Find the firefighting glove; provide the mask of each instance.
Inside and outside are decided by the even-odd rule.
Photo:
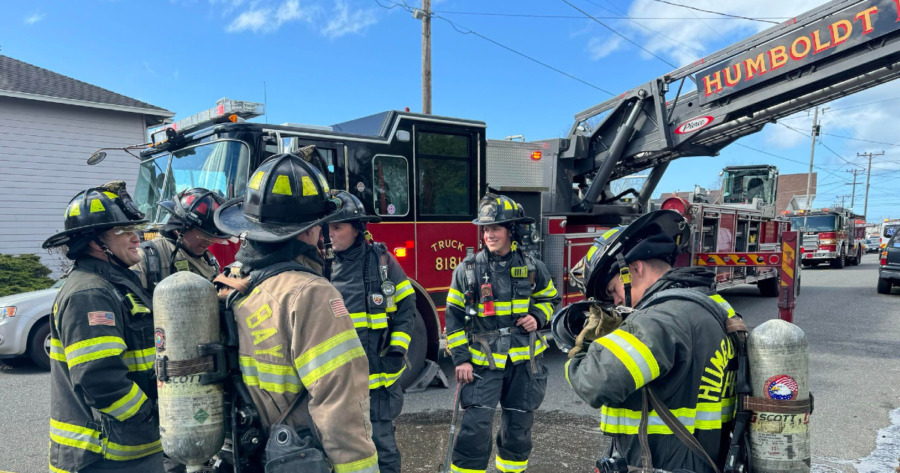
[[[582,330],[576,338],[575,344],[568,354],[569,358],[573,358],[578,353],[586,349],[591,342],[612,332],[618,328],[622,321],[621,315],[614,311],[606,311],[600,306],[595,304],[590,307],[590,313],[586,322]]]

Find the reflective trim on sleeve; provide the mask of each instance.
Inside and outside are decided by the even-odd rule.
[[[335,473],[379,473],[377,454],[373,455],[373,456],[353,462],[340,464],[334,463],[334,469]]]
[[[405,280],[400,283],[396,285],[395,292],[393,296],[394,302],[397,303],[401,301],[405,298],[414,293],[414,290],[409,280]]]
[[[484,469],[468,469],[459,467],[454,464],[451,464],[451,470],[452,472],[461,473],[484,473],[487,471]]]
[[[350,313],[349,315],[354,324],[354,328],[368,328],[368,318],[366,312],[358,312],[356,313]]]
[[[455,289],[450,288],[447,295],[446,302],[448,304],[456,306],[460,308],[465,309],[465,297],[463,293]]]
[[[574,388],[569,377],[569,369],[571,362],[572,364],[573,359],[570,358],[565,364],[564,367],[564,372],[565,378],[567,382],[570,386]]]
[[[464,330],[460,330],[447,335],[447,347],[450,349],[456,348],[454,347],[465,345],[467,341],[466,335]]]
[[[394,346],[402,348],[405,350],[408,350],[411,339],[410,335],[403,332],[397,331],[391,332],[390,346]]]
[[[263,390],[282,394],[286,392],[298,393],[301,386],[300,378],[292,366],[272,364],[261,362],[250,356],[240,356],[240,362],[243,382],[248,386],[256,386]]]
[[[732,306],[721,296],[717,294],[708,297],[714,301],[727,312],[729,318],[734,317],[736,313]]]
[[[631,334],[621,329],[617,330],[595,341],[606,348],[622,362],[634,379],[636,389],[640,388],[659,376],[659,366],[652,353],[646,345]]]
[[[105,451],[104,458],[119,461],[126,461],[140,458],[157,453],[162,451],[161,441],[160,440],[140,445],[122,445],[104,440]]]
[[[148,398],[140,389],[136,383],[132,383],[132,386],[129,392],[107,407],[99,409],[99,411],[111,416],[120,422],[128,419],[135,415],[143,404]]]
[[[51,338],[50,349],[49,355],[50,359],[64,363],[67,363],[67,358],[66,358],[64,349],[60,340],[55,338]]]
[[[520,472],[525,471],[527,467],[528,461],[527,459],[523,461],[515,461],[502,459],[498,453],[495,458],[495,464],[498,470],[502,472],[507,472],[516,473]]]
[[[555,297],[558,293],[553,283],[552,278],[548,283],[547,287],[539,291],[532,294],[531,296],[535,298],[545,297],[547,298],[551,298]]]
[[[77,342],[65,347],[65,354],[69,369],[79,364],[104,358],[118,356],[123,353],[127,346],[121,337],[113,336],[104,336],[84,340]]]
[[[354,329],[344,331],[309,349],[294,361],[294,365],[303,385],[309,387],[317,380],[356,358],[365,357],[365,352]]]
[[[538,310],[539,309],[544,316],[544,323],[549,322],[552,316],[552,303],[548,302],[544,302],[542,303],[536,303],[535,306]]]
[[[386,313],[379,313],[377,314],[367,314],[368,320],[367,326],[371,330],[383,329],[388,327],[388,321]]]
[[[126,351],[123,356],[123,359],[131,372],[148,370],[153,368],[156,356],[156,350],[154,346],[143,350]]]
[[[89,451],[94,453],[101,454],[103,449],[99,431],[85,427],[61,422],[51,418],[50,421],[50,438],[52,442],[70,447]]]

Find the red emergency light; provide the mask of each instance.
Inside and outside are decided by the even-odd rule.
[[[403,258],[407,256],[407,248],[403,247],[395,247],[393,251],[396,257],[401,258]]]
[[[539,161],[542,157],[542,152],[538,150],[531,152],[531,159],[535,161]]]

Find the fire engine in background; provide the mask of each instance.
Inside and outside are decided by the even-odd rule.
[[[900,219],[884,219],[881,225],[881,229],[879,239],[879,249],[883,250],[886,246],[891,237],[893,237],[900,228]]]
[[[854,213],[850,209],[838,208],[813,209],[809,211],[801,210],[794,212],[785,212],[784,217],[790,220],[792,227],[800,231],[802,236],[801,245],[801,262],[804,267],[811,267],[828,262],[833,268],[842,269],[846,264],[859,265],[864,252],[863,245],[865,238],[865,217]]]
[[[897,78],[900,73],[900,26],[897,1],[889,0],[835,0],[578,113],[566,138],[527,143],[486,140],[486,125],[481,121],[390,111],[330,126],[244,123],[262,114],[261,104],[222,100],[216,107],[152,134],[152,142],[140,153],[141,165],[134,199],[152,219],[160,219],[155,203],[189,186],[217,190],[230,199],[244,194],[250,173],[269,156],[314,144],[331,187],[351,191],[383,222],[370,227],[373,234],[390,247],[416,288],[418,319],[409,354],[413,367],[401,382],[407,385],[426,358],[438,358],[443,310],[452,269],[480,242],[473,221],[477,200],[488,186],[521,202],[535,219],[532,247],[542,255],[567,305],[583,297],[568,282],[568,270],[585,255],[592,239],[607,228],[629,223],[650,209],[650,199],[671,160],[683,157],[717,155],[725,146],[785,116]],[[747,209],[721,210],[709,231],[705,212],[692,219],[698,227],[698,254],[709,248],[706,239],[718,240],[720,229],[742,234],[742,248],[751,249],[751,234],[757,235],[755,245],[779,249],[778,232],[754,217],[751,199]],[[212,250],[224,265],[233,259],[234,247]],[[716,251],[712,266],[739,266]],[[740,267],[740,277],[762,276]],[[780,252],[760,253],[760,258],[780,257]],[[782,296],[790,290],[782,283]]]
[[[689,263],[696,266],[716,266],[718,287],[722,288],[745,283],[756,284],[762,296],[775,297],[779,295],[778,269],[770,265],[768,253],[780,251],[781,233],[791,228],[788,222],[776,220],[775,204],[777,192],[778,169],[774,166],[763,165],[725,167],[722,172],[722,193],[710,204],[708,193],[695,191],[690,202],[680,197],[672,197],[663,202],[662,208],[678,211],[684,215],[692,227],[693,242]],[[721,266],[728,260],[739,264],[733,266]],[[724,256],[709,253],[731,253]]]

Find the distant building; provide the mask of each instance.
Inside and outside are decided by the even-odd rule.
[[[789,209],[792,199],[797,196],[796,203],[802,200],[805,205],[805,197],[807,193],[807,173],[801,174],[785,174],[779,175],[777,185],[776,214],[779,214],[784,211]],[[811,182],[810,193],[813,197],[816,195],[817,179],[817,173],[813,173]]]
[[[80,190],[114,180],[126,180],[129,189],[134,189],[139,161],[123,152],[111,152],[101,164],[91,167],[86,165],[86,158],[100,147],[121,147],[142,143],[146,140],[148,127],[159,125],[175,114],[170,111],[0,54],[0,185],[0,254],[39,254],[47,265],[59,273],[51,257],[40,246],[49,235],[62,230],[64,209],[71,198]]]

